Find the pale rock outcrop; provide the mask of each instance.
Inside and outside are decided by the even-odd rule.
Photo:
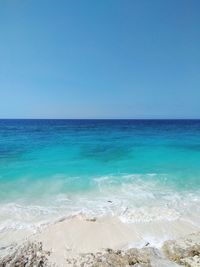
[[[191,234],[185,237],[176,240],[172,240],[166,241],[163,245],[162,249],[164,253],[169,259],[178,263],[179,264],[189,267],[200,267],[200,232],[192,234]]]

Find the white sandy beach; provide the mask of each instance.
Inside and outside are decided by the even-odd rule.
[[[153,247],[157,249],[160,249],[165,241],[171,239],[177,239],[189,234],[200,231],[200,227],[194,225],[183,218],[172,221],[163,221],[139,223],[125,223],[116,217],[89,218],[83,215],[80,215],[69,218],[61,219],[61,220],[53,224],[43,226],[37,233],[33,234],[26,232],[18,231],[9,236],[1,236],[1,243],[5,238],[8,242],[12,243],[17,241],[18,244],[23,243],[25,240],[31,242],[41,242],[43,246],[44,251],[49,251],[50,255],[48,258],[48,262],[57,266],[67,266],[67,260],[76,258],[84,254],[101,252],[108,248],[110,249],[126,251],[127,249],[134,248]]]
[[[65,266],[67,258],[75,256],[81,253],[94,253],[107,248],[116,249],[127,249],[133,247],[143,247],[148,244],[150,246],[157,247],[157,248],[161,247],[163,242],[169,239],[175,239],[200,230],[200,228],[189,223],[184,220],[176,220],[171,222],[165,221],[146,223],[128,224],[121,222],[118,218],[112,217],[101,218],[96,220],[94,219],[87,219],[82,216],[78,216],[73,218],[62,221],[49,226],[45,229],[33,237],[33,240],[42,242],[45,250],[51,251],[52,252],[50,257],[52,261],[56,263],[60,266]]]

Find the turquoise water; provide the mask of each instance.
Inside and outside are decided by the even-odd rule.
[[[123,217],[128,220],[153,220],[151,215],[154,211],[153,219],[173,219],[183,215],[199,212],[200,196],[200,120],[195,120],[0,120],[0,231],[5,231],[9,228],[22,227],[28,227],[63,216],[74,214],[81,212],[96,215],[110,214],[121,216],[128,206],[132,212]]]

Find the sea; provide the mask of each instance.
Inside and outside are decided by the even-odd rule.
[[[52,119],[32,120],[14,120],[0,120],[0,233],[5,233],[19,229],[31,229],[35,231],[42,225],[50,223],[60,219],[81,214],[92,217],[111,216],[116,216],[125,223],[142,223],[165,221],[172,221],[185,216],[193,225],[200,225],[200,120],[56,120]]]

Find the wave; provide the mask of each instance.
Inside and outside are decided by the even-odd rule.
[[[199,190],[193,191],[180,190],[162,181],[159,174],[159,180],[157,174],[152,173],[141,175],[136,174],[130,175],[112,175],[99,177],[95,177],[90,181],[93,184],[92,189],[81,192],[52,193],[51,188],[48,195],[46,191],[45,196],[40,196],[37,205],[33,205],[32,199],[20,199],[13,202],[5,202],[0,204],[0,231],[1,233],[18,229],[31,229],[34,231],[44,224],[54,222],[60,218],[80,214],[91,217],[106,216],[117,216],[124,222],[128,223],[147,222],[151,222],[165,220],[170,221],[185,217],[193,223],[199,225],[200,221],[198,214],[200,214],[200,194]],[[165,177],[164,173],[162,176]]]

